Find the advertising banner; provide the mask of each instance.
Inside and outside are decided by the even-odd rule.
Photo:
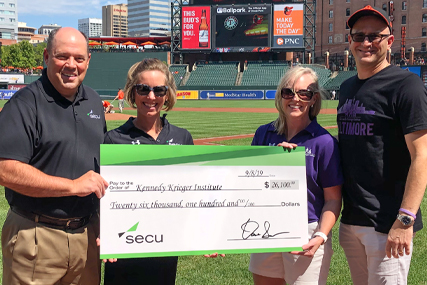
[[[100,234],[101,238],[100,259],[195,255],[214,253],[244,253],[301,251],[304,244],[308,242],[307,192],[305,158],[305,147],[298,147],[290,152],[278,147],[262,146],[195,146],[173,145],[101,145],[101,175],[110,183],[104,197],[100,201]]]
[[[401,66],[402,69],[407,70],[416,74],[420,77],[421,77],[421,66]]]
[[[23,84],[24,82],[24,74],[17,74],[11,73],[13,74],[0,74],[0,82],[15,83],[19,83]]]
[[[21,90],[19,89],[23,88],[27,86],[27,84],[8,84],[8,89],[11,90]]]
[[[4,90],[0,89],[0,99],[3,100],[8,100],[18,91],[16,90]]]
[[[215,91],[211,90],[207,91],[204,90],[200,91],[200,99],[208,99],[206,100],[215,99],[220,99],[218,100],[225,99],[264,99],[264,91],[262,90],[241,90]]]
[[[274,100],[275,98],[276,90],[266,90],[265,93],[265,99],[269,99],[269,100],[273,99]]]
[[[272,48],[282,48],[284,49],[289,48],[304,48],[303,35],[304,37],[304,5],[302,4],[288,3],[290,4],[286,4],[274,5],[273,22],[273,27]]]
[[[181,49],[204,50],[211,49],[211,6],[182,6],[182,23],[181,21],[182,32]]]
[[[271,4],[263,4],[261,5],[235,5],[217,6],[213,11],[215,22],[214,52],[266,52],[270,49],[269,38],[271,11]]]
[[[198,99],[198,91],[192,90],[178,90],[176,94],[178,100],[181,99]]]

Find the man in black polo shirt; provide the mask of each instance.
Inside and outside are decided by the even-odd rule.
[[[99,95],[93,90],[82,84],[89,64],[88,40],[83,34],[72,28],[61,28],[50,33],[44,57],[47,66],[39,80],[18,91],[8,102],[0,114],[0,124],[2,128],[0,139],[0,184],[6,187],[6,195],[10,208],[2,232],[3,274],[3,284],[100,284],[100,266],[98,248],[95,243],[99,232],[99,200],[104,194],[108,184],[99,174],[99,146],[102,142],[106,127],[102,104]]]

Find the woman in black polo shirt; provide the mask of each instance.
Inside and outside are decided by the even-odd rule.
[[[106,133],[104,141],[105,144],[156,144],[193,145],[192,135],[186,130],[170,124],[166,119],[166,115],[160,116],[160,110],[170,111],[176,102],[176,87],[174,79],[167,66],[159,60],[152,58],[134,64],[128,72],[124,93],[126,102],[137,110],[137,117],[132,117],[123,125]],[[119,284],[175,284],[176,270],[178,257],[157,257],[153,258],[121,259],[114,263],[106,263],[104,285]]]

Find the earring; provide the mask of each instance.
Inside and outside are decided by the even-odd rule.
[[[314,106],[314,104],[309,107],[311,108],[315,107]]]

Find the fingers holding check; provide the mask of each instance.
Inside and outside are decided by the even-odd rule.
[[[291,254],[300,255],[308,257],[313,257],[316,252],[320,246],[321,246],[324,241],[323,238],[317,236],[311,239],[310,239],[308,243],[302,246],[303,251],[294,251],[290,252]]]
[[[289,151],[290,151],[296,148],[298,145],[293,143],[283,142],[281,143],[280,143],[276,146],[280,146]]]
[[[403,226],[399,221],[395,221],[395,222],[389,232],[385,249],[387,257],[392,258],[390,257],[398,258],[399,256],[408,255],[411,253],[411,245],[413,234],[413,226],[407,227]]]
[[[73,181],[73,187],[72,192],[74,195],[82,197],[95,193],[98,198],[102,198],[104,196],[106,188],[108,187],[108,183],[97,173],[93,171],[89,171]]]
[[[103,259],[104,264],[105,263],[108,262],[113,263],[117,261],[117,258],[113,258],[109,259]],[[97,245],[99,248],[100,244],[100,240],[99,236],[96,240]]]
[[[224,257],[225,257],[225,254],[222,254],[215,253],[211,254],[207,254],[203,255],[204,257],[215,258],[219,256]]]

